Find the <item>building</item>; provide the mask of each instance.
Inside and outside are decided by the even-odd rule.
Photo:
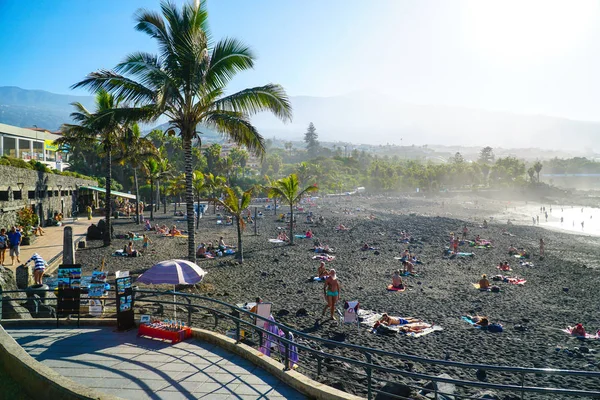
[[[60,132],[51,132],[47,130],[35,127],[33,128],[22,128],[0,123],[0,155],[23,159],[27,161],[31,160],[35,160],[45,164],[52,168],[61,171],[68,167],[67,158],[67,153],[61,152],[55,142],[61,136]]]

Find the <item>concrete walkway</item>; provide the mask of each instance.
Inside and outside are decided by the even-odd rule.
[[[90,220],[85,217],[74,221],[69,217],[62,226],[55,226],[43,228],[45,232],[43,236],[38,236],[32,244],[28,246],[21,246],[21,254],[19,258],[24,264],[34,253],[38,253],[47,263],[63,251],[63,231],[66,226],[71,226],[73,230],[73,239],[78,240],[81,236],[85,237],[88,228],[92,223],[97,224],[102,217],[95,217]],[[11,261],[8,250],[6,254],[5,266],[14,272],[18,265],[16,260],[13,266],[9,265]]]
[[[185,341],[175,345],[144,338],[138,338],[136,330],[124,333],[114,332],[112,328],[95,327],[82,329],[10,328],[6,330],[31,356],[63,375],[91,388],[126,399],[277,399],[305,399],[302,395],[252,363],[213,345],[194,340]]]

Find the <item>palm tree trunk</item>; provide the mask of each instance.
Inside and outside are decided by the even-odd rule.
[[[190,127],[191,129],[184,133],[183,142],[185,161],[185,193],[188,235],[188,259],[193,262],[196,262],[194,219],[194,212],[193,207],[194,203],[193,190],[193,177],[192,154],[192,136],[191,131],[196,127]]]
[[[290,244],[294,245],[294,238],[293,227],[294,219],[293,206],[293,202],[290,202],[290,225],[290,234],[289,236],[290,240]]]
[[[200,211],[200,193],[198,190],[197,195],[197,211],[198,209],[196,216],[196,229],[200,228],[199,227]]]
[[[110,246],[112,237],[111,232],[111,219],[110,221],[111,213],[111,195],[112,173],[112,169],[111,167],[112,163],[111,144],[105,145],[107,164],[106,182],[105,205],[105,212],[106,230],[103,237],[104,246]]]
[[[150,211],[150,220],[153,221],[154,219],[153,215],[154,213],[154,206],[155,208],[154,201],[154,179],[151,178],[150,181],[151,190],[150,197],[151,206]]]
[[[236,215],[237,228],[238,244],[238,250],[236,258],[240,261],[238,262],[243,262],[243,251],[242,234],[240,216],[242,215]]]
[[[163,184],[163,210],[165,215],[167,212],[167,205],[166,188],[166,184]]]
[[[134,174],[134,183],[135,197],[136,217],[136,224],[140,224],[139,202],[139,190],[137,172],[137,168],[133,168]]]

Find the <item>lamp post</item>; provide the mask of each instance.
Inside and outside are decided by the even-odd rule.
[[[18,189],[19,187],[20,194],[20,198],[21,200],[23,199],[22,190],[23,192],[24,183],[22,182],[18,182],[17,185]]]
[[[61,188],[62,190],[62,185],[58,184],[60,185],[57,185],[58,190],[59,194],[59,202],[61,206],[61,214],[65,215],[64,214],[64,207],[62,201],[62,193]]]

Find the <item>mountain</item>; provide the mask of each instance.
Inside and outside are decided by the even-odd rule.
[[[437,105],[419,105],[403,102],[392,96],[368,92],[357,92],[341,96],[329,97],[315,97],[303,96],[291,97],[294,113],[294,121],[285,125],[270,115],[264,113],[253,117],[253,122],[264,136],[290,140],[301,140],[310,121],[315,124],[320,140],[330,142],[339,141],[355,143],[413,145],[433,144],[463,146],[486,146],[510,148],[525,148],[534,147],[546,149],[577,150],[598,150],[595,137],[600,130],[600,123],[579,121],[539,115],[522,115],[506,112]],[[93,107],[93,97],[62,95],[36,90],[26,90],[15,87],[0,87],[0,122],[12,125],[27,127],[35,125],[53,130],[69,120],[69,115],[72,111],[71,102],[78,101],[89,107]]]

